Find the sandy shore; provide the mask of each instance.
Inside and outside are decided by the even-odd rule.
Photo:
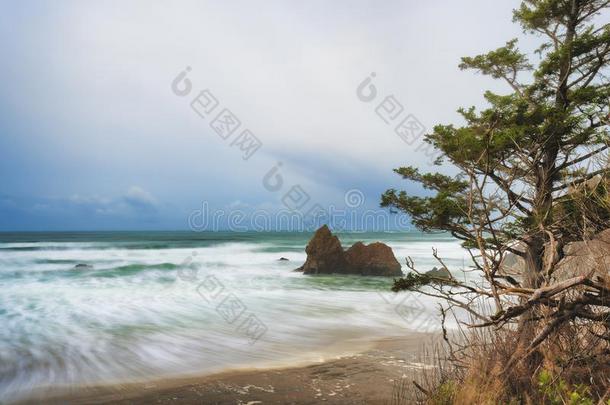
[[[66,389],[62,392],[42,392],[23,403],[86,404],[156,404],[165,403],[188,404],[314,404],[318,403],[339,404],[389,404],[395,383],[426,367],[433,367],[423,357],[422,348],[431,344],[436,337],[430,334],[414,333],[405,337],[384,339],[375,342],[371,348],[360,353],[331,359],[322,362],[292,368],[250,369],[197,377],[158,380],[144,383]]]

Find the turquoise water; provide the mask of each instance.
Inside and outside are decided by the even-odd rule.
[[[353,342],[429,328],[436,316],[434,304],[422,298],[416,300],[405,293],[398,295],[388,292],[392,281],[384,278],[349,276],[305,276],[292,270],[301,265],[305,259],[304,248],[312,234],[288,233],[97,232],[93,233],[0,233],[0,399],[23,397],[35,387],[50,387],[148,379],[161,376],[218,371],[236,367],[312,360],[348,348]],[[390,245],[401,263],[410,255],[423,271],[436,265],[430,252],[435,246],[451,269],[463,268],[465,257],[457,242],[447,235],[425,235],[418,233],[339,233],[344,248],[359,240],[370,242],[379,240]],[[290,261],[277,261],[284,256]],[[75,269],[79,263],[87,267]]]

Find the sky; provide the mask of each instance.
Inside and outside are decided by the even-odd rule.
[[[486,52],[524,34],[511,20],[518,1],[452,0],[410,1],[180,1],[111,1],[88,2],[64,0],[50,3],[41,1],[0,2],[0,71],[3,82],[0,109],[0,231],[53,230],[117,230],[188,229],[198,212],[258,211],[270,215],[288,209],[306,213],[318,206],[379,210],[380,193],[391,187],[421,192],[392,173],[392,169],[410,164],[430,171],[431,158],[416,135],[438,124],[459,123],[458,106],[481,106],[483,90],[507,91],[506,87],[478,74],[458,70],[459,57]],[[416,128],[404,140],[393,130],[404,120]],[[228,110],[240,126],[222,126]],[[524,38],[522,48],[532,50],[537,40]],[[188,83],[177,76],[185,72]],[[439,169],[451,173],[450,166]]]

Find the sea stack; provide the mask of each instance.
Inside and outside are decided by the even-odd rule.
[[[337,236],[333,235],[327,225],[322,225],[315,233],[306,248],[307,258],[305,263],[296,271],[301,271],[305,274],[350,274],[374,276],[382,276],[399,277],[403,275],[400,264],[396,259],[390,247],[383,243],[377,242],[367,245],[361,242],[357,242],[345,252]]]

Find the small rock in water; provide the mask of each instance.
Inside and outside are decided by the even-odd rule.
[[[434,267],[433,268],[433,269],[429,271],[428,270],[425,274],[429,276],[439,278],[449,279],[451,278],[451,274],[444,268],[438,269],[440,268]]]
[[[278,259],[278,261],[288,261],[290,260],[284,257],[280,257],[282,258]]]
[[[93,266],[87,264],[80,263],[76,265],[75,264],[74,269],[81,270],[88,270],[93,269]]]

